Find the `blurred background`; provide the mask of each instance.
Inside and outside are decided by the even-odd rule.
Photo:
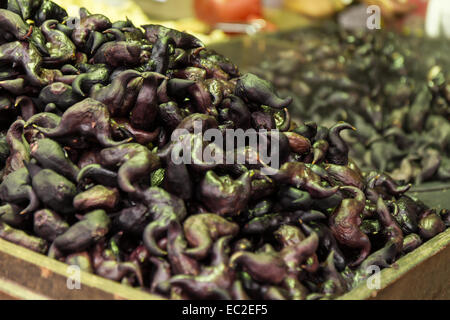
[[[88,7],[92,12],[105,14],[112,19],[121,20],[125,15],[132,18],[133,22],[137,25],[153,22],[192,33],[208,44],[223,41],[235,35],[244,34],[252,35],[263,32],[275,32],[320,23],[326,20],[334,19],[344,25],[354,27],[365,27],[367,17],[366,8],[371,5],[377,5],[381,10],[383,28],[394,28],[403,32],[421,34],[426,33],[434,37],[444,34],[450,35],[450,1],[444,0],[95,0],[56,0],[57,3],[68,9],[70,15],[76,16],[80,7]]]

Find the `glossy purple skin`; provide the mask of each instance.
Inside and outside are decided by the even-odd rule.
[[[112,140],[111,118],[107,107],[102,103],[90,98],[87,98],[66,110],[61,118],[61,121],[56,128],[48,129],[49,128],[35,127],[41,132],[49,138],[62,138],[74,134],[84,136],[95,137],[103,146],[117,146],[129,141],[129,139],[122,141],[116,141]]]
[[[353,194],[355,198],[345,199],[341,202],[340,206],[336,209],[330,218],[330,224],[333,234],[340,244],[353,248],[356,248],[360,250],[360,254],[356,261],[352,262],[350,266],[356,266],[362,263],[363,260],[369,255],[371,248],[371,244],[369,239],[359,228],[362,221],[360,215],[364,209],[365,201],[365,197],[362,191],[354,187],[342,187],[341,189],[347,190]]]

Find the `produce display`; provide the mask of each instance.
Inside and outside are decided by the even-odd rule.
[[[383,171],[361,171],[349,155],[350,148],[340,134],[355,129],[349,123],[340,121],[328,127],[316,122],[292,122],[289,108],[293,98],[280,98],[270,83],[252,73],[242,74],[230,60],[205,47],[198,39],[188,34],[156,25],[134,26],[130,20],[112,22],[106,16],[81,9],[79,21],[68,20],[64,9],[47,0],[7,1],[7,7],[0,9],[0,129],[0,165],[2,169],[0,189],[0,237],[88,272],[171,299],[332,299],[350,290],[370,275],[371,266],[388,267],[399,258],[446,229],[450,223],[448,210],[437,211],[406,195],[411,184],[401,185]],[[248,142],[231,150],[232,156],[244,155],[244,163],[209,162],[197,156],[207,150],[224,156],[229,150],[205,139],[197,124],[225,135],[230,130],[258,129],[259,149]],[[262,154],[270,146],[279,145],[279,167],[270,172]],[[176,162],[173,158],[181,141],[191,147],[190,162]]]
[[[290,111],[304,121],[314,121],[325,124],[343,120],[355,126],[359,130],[343,137],[351,146],[350,155],[362,169],[373,169],[390,172],[392,177],[405,182],[418,184],[429,181],[450,181],[450,86],[448,70],[450,59],[447,53],[450,48],[448,41],[401,36],[387,32],[352,32],[343,30],[332,24],[277,36],[292,43],[292,49],[279,52],[277,56],[249,70],[266,79],[272,81],[280,93],[295,97]]]

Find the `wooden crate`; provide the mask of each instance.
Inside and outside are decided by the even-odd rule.
[[[161,297],[119,284],[92,274],[81,272],[81,285],[79,290],[73,289],[68,289],[67,282],[69,276],[68,265],[0,239],[0,299],[29,299],[33,300],[62,299],[85,300],[115,300],[119,299],[142,300],[149,300],[162,299]],[[416,250],[403,257],[397,261],[398,268],[383,269],[380,274],[381,285],[379,290],[369,290],[365,282],[352,291],[339,298],[348,300],[381,299],[450,299],[450,228]]]

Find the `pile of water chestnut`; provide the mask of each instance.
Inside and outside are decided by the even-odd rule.
[[[280,93],[295,98],[291,108],[293,115],[303,120],[326,124],[345,121],[357,127],[358,131],[344,136],[345,141],[352,146],[350,155],[360,168],[387,171],[397,180],[418,185],[430,181],[450,182],[450,90],[449,57],[447,53],[450,47],[446,40],[401,35],[383,30],[369,31],[347,31],[332,23],[321,26],[279,35],[278,38],[289,42],[292,49],[281,50],[273,57],[257,66],[249,67],[249,71],[273,83]]]
[[[448,210],[435,210],[406,195],[410,185],[401,185],[383,171],[361,171],[348,155],[350,150],[340,133],[355,130],[347,122],[338,122],[329,127],[312,122],[293,122],[288,108],[293,98],[280,98],[270,83],[251,73],[244,74],[228,59],[208,49],[196,38],[188,34],[158,25],[134,26],[130,20],[112,22],[105,16],[80,9],[80,19],[68,18],[65,9],[48,0],[10,1],[0,11],[0,201],[0,237],[88,272],[170,299],[331,299],[346,293],[371,275],[371,266],[390,267],[399,258],[445,230],[450,223]],[[214,142],[192,143],[192,164],[174,162],[171,155],[178,142],[170,139],[175,129],[184,129],[183,141],[199,141],[194,123],[201,123],[203,129],[267,129],[266,144],[279,144],[281,167],[268,175],[258,149],[246,144],[233,152],[245,155],[245,164],[225,164],[205,162],[194,156]]]

